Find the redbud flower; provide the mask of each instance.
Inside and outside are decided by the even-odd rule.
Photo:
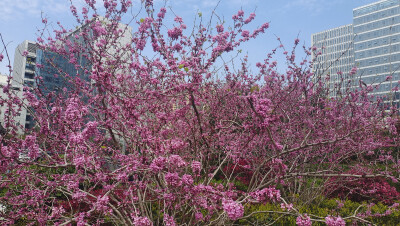
[[[243,216],[244,212],[244,207],[240,204],[230,199],[223,199],[222,201],[222,205],[224,210],[227,214],[230,219],[232,220],[236,220]]]
[[[304,214],[302,217],[301,215],[296,218],[296,224],[299,226],[311,226],[312,224],[311,220],[309,216],[306,215],[308,214]]]
[[[243,31],[242,31],[241,35],[246,38],[249,37],[249,31],[245,30]]]
[[[330,226],[345,226],[346,224],[345,222],[340,216],[338,217],[327,216],[325,219],[327,225]]]
[[[221,25],[216,25],[217,31],[218,32],[220,33],[224,31],[224,27],[221,23]]]

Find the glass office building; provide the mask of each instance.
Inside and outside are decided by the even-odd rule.
[[[382,97],[387,100],[392,100],[398,104],[400,95],[392,90],[400,79],[400,19],[400,0],[384,0],[354,9],[353,11],[354,43],[355,62],[359,70],[359,77],[366,85],[374,84],[379,86],[374,92],[375,96]],[[392,79],[388,78],[390,75]]]
[[[38,86],[45,95],[53,91],[63,90],[65,88],[69,89],[73,85],[67,81],[77,76],[84,80],[89,81],[89,75],[91,71],[90,61],[87,59],[90,46],[97,48],[95,43],[99,40],[90,39],[90,43],[85,43],[82,37],[76,40],[75,35],[79,35],[80,31],[90,24],[85,24],[69,34],[66,38],[73,42],[77,42],[85,48],[78,53],[73,54],[78,65],[71,63],[70,56],[62,56],[56,53],[38,48],[35,42],[25,41],[18,46],[15,53],[13,72],[13,85],[21,87],[29,87]],[[127,61],[125,69],[121,69],[112,65],[103,64],[104,67],[108,66],[115,67],[114,73],[128,73],[130,56],[130,51],[117,51],[131,44],[132,36],[132,28],[127,25],[119,23],[114,29],[120,29],[124,32],[111,47],[104,50],[108,59],[118,58]],[[33,119],[27,111],[27,109],[23,109],[22,117],[27,120],[21,123],[25,124],[25,128],[31,128],[34,126]],[[89,23],[96,22],[98,19],[102,23],[108,23],[108,19],[101,17],[97,17]],[[36,79],[39,75],[41,79]]]
[[[79,76],[84,80],[89,81],[89,75],[84,73],[85,68],[90,72],[90,65],[87,59],[81,55],[77,56],[78,62],[79,67],[75,67],[75,65],[71,64],[67,58],[58,54],[51,52],[38,49],[36,53],[36,63],[41,65],[41,67],[36,67],[36,74],[41,76],[42,80],[41,84],[34,84],[39,86],[44,94],[48,94],[49,92],[61,90],[65,87],[69,89],[70,84],[68,82],[71,77]]]
[[[339,94],[346,86],[347,82],[350,78],[348,74],[354,66],[353,34],[353,27],[351,24],[317,33],[312,35],[312,45],[317,48],[317,52],[313,51],[313,57],[316,61],[313,67],[315,75],[316,74],[321,76],[317,79],[323,79],[329,86],[331,92],[330,95],[335,96]],[[327,76],[329,76],[330,80],[326,80]],[[322,54],[314,55],[319,52]]]
[[[348,71],[349,67],[353,63],[358,69],[357,75],[353,79],[353,87],[358,87],[359,84],[366,85],[377,85],[377,87],[373,92],[374,96],[383,98],[387,101],[392,101],[398,105],[400,94],[392,90],[398,85],[400,78],[400,0],[383,0],[353,9],[353,23],[347,26],[352,27],[351,42],[349,43],[347,38],[341,39],[342,34],[337,32],[333,32],[341,27],[311,35],[312,37],[312,45],[320,48],[324,47],[323,53],[318,61],[322,62],[326,61],[328,64],[320,64],[324,67],[318,68],[318,63],[314,68],[314,72],[321,73],[322,68],[327,68],[329,65],[330,55],[338,55],[345,50],[338,50],[330,40],[332,37],[336,40],[340,38],[339,45],[350,45],[352,50],[340,57],[336,65],[328,70],[331,75],[336,74],[341,70],[345,75]],[[331,38],[325,35],[320,34],[331,34]],[[331,79],[332,83],[337,80]],[[354,61],[351,62],[352,57]]]

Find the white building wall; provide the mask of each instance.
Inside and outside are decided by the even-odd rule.
[[[8,85],[8,76],[6,75],[1,75],[0,73],[0,98],[1,102],[0,107],[0,123],[4,128],[8,119],[4,116],[6,116],[6,112],[9,111],[9,107],[7,103],[5,103],[9,100],[8,95],[3,92],[3,88]],[[22,111],[24,112],[20,112],[20,114],[12,118],[12,119],[17,126],[24,126],[25,124],[25,117],[27,116],[22,113],[27,111]],[[20,87],[16,87],[12,86],[10,90],[13,94],[11,95],[16,96],[20,99],[21,101],[23,97],[22,89],[21,91]],[[22,128],[21,128],[17,131],[22,134]],[[14,109],[17,110],[17,106],[14,106]]]

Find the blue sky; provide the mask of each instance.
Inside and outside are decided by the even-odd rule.
[[[298,35],[301,43],[310,46],[311,34],[339,26],[352,23],[352,9],[361,6],[378,1],[376,0],[220,0],[216,13],[228,22],[239,9],[243,9],[247,15],[254,10],[257,15],[253,25],[260,25],[264,22],[270,22],[270,27],[264,35],[242,47],[243,53],[247,52],[249,56],[249,62],[253,65],[261,60],[274,48],[279,45],[275,36],[280,37],[283,43],[289,50],[292,46],[295,39]],[[0,0],[0,31],[6,44],[12,63],[16,46],[24,40],[36,40],[38,28],[42,28],[41,19],[41,12],[47,17],[49,22],[55,25],[58,20],[68,28],[75,28],[74,20],[69,10],[70,0]],[[202,12],[203,18],[207,18],[218,2],[218,0],[168,0],[166,5],[171,6],[174,12],[182,17],[189,27],[198,11]],[[0,65],[0,73],[8,74],[6,58]],[[71,0],[80,8],[84,5],[83,0]],[[164,1],[154,0],[157,5],[165,5]],[[134,4],[134,12],[138,5],[138,0]],[[283,61],[278,57],[278,63],[284,65]],[[99,6],[103,1],[97,0]],[[0,51],[4,48],[0,47]]]

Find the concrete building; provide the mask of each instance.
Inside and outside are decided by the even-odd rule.
[[[14,59],[12,77],[13,75],[13,86],[18,87],[28,86],[32,86],[34,82],[35,73],[36,67],[36,61],[37,43],[30,41],[26,40],[17,46],[15,52]]]
[[[34,84],[34,80],[36,72],[36,63],[37,43],[30,41],[26,40],[19,44],[16,49],[14,56],[13,68],[12,77],[13,78],[12,82],[12,86],[18,88],[22,92],[24,86],[32,87]],[[31,116],[28,112],[28,108],[22,108],[20,112],[20,116],[19,123],[25,127],[29,129],[33,127],[33,120]]]
[[[353,24],[317,33],[312,35],[312,45],[320,48],[325,47],[322,51],[322,55],[318,57],[318,62],[322,62],[314,67],[314,72],[333,75],[340,71],[344,73],[344,79],[353,63],[358,69],[357,76],[353,78],[353,87],[358,87],[360,83],[363,85],[379,85],[378,89],[374,90],[373,95],[377,97],[382,97],[387,101],[392,101],[398,105],[400,95],[392,90],[400,79],[400,0],[383,0],[353,9]],[[340,31],[347,26],[348,33],[344,34]],[[340,81],[334,76],[331,82],[334,83]],[[346,46],[350,47],[348,52]],[[387,78],[392,76],[392,80]],[[330,96],[335,96],[332,92]]]
[[[9,99],[8,95],[3,91],[4,87],[8,86],[8,82],[9,76],[0,74],[0,125],[1,123],[0,130],[0,136],[5,125],[6,126],[8,118],[7,116],[11,109],[7,102]],[[22,100],[22,92],[21,87],[14,87],[11,83],[11,88],[9,88],[9,90],[12,94],[12,96],[16,97]],[[17,126],[24,125],[26,116],[22,114],[17,115],[11,118],[16,122]],[[17,110],[18,106],[13,105],[14,110]]]

